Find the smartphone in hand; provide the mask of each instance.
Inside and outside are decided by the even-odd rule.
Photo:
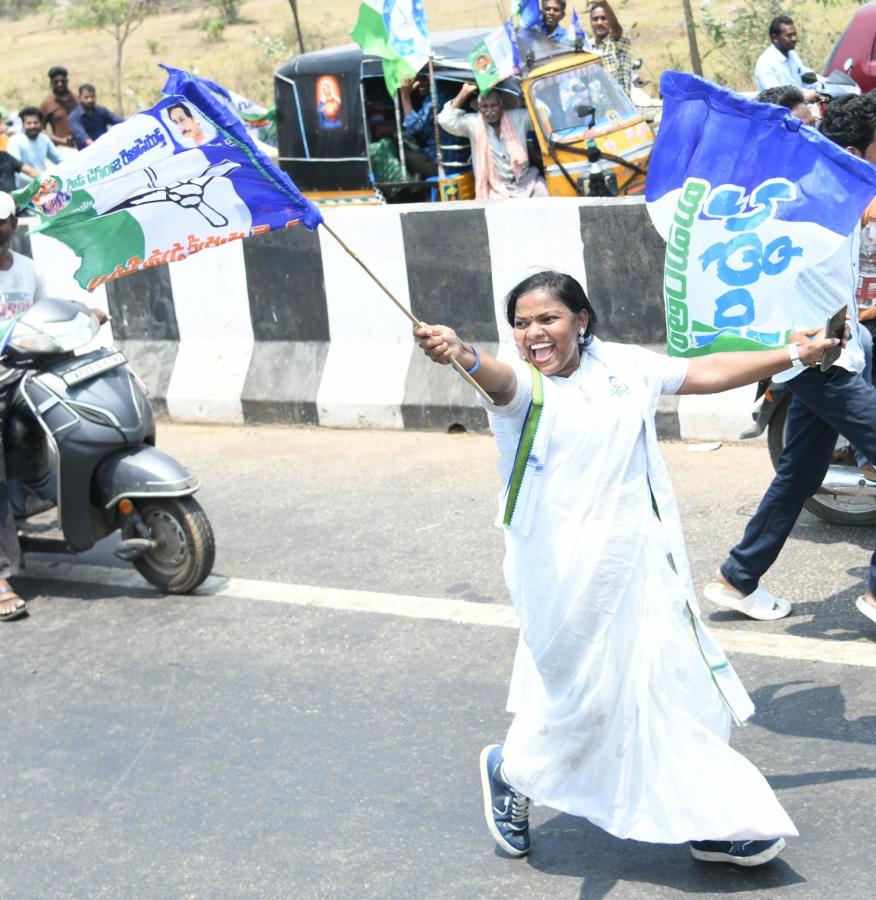
[[[830,315],[825,326],[825,338],[833,337],[841,341],[845,333],[848,308],[848,304],[843,304]],[[821,371],[826,372],[838,359],[842,351],[841,343],[824,351],[819,361]]]

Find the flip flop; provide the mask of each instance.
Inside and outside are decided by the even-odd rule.
[[[735,610],[755,619],[765,621],[778,619],[787,616],[791,611],[791,605],[789,601],[776,597],[760,586],[752,594],[744,595],[739,591],[718,582],[714,582],[706,585],[702,592],[705,598],[716,605]]]
[[[874,607],[866,601],[865,595],[860,595],[855,601],[855,605],[859,612],[876,624],[876,607]]]
[[[8,590],[0,594],[0,602],[14,598],[20,601],[21,605],[6,613],[0,613],[0,621],[10,621],[19,618],[28,614],[27,605],[25,601],[13,590]]]

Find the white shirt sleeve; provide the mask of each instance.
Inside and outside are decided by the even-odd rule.
[[[470,129],[467,118],[473,114],[467,113],[462,109],[453,107],[449,100],[444,106],[437,117],[439,126],[452,135],[464,137],[470,137]]]
[[[689,359],[672,357],[630,344],[626,349],[630,352],[638,370],[648,386],[649,392],[654,400],[660,395],[668,395],[677,394],[684,382],[688,370]]]
[[[523,419],[528,411],[532,396],[532,374],[528,365],[520,359],[515,359],[507,362],[514,372],[516,380],[515,392],[513,397],[509,403],[503,406],[490,406],[478,395],[479,402],[486,408],[490,416],[494,432],[497,424],[493,424],[493,417],[504,420]]]

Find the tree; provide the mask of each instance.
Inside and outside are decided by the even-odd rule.
[[[236,24],[241,21],[240,10],[244,0],[207,0],[205,5],[214,9],[222,22],[229,25]]]
[[[143,23],[146,18],[158,11],[159,0],[70,0],[60,11],[62,28],[76,30],[95,29],[110,33],[114,38],[116,50],[115,67],[116,101],[118,113],[124,116],[124,106],[122,90],[122,62],[125,43],[130,35]]]

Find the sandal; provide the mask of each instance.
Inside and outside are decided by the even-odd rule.
[[[18,601],[17,605],[11,610],[5,613],[0,613],[0,621],[10,621],[19,618],[28,614],[27,605],[25,601],[12,589],[8,589],[0,595],[0,603],[14,599]]]
[[[872,622],[876,623],[876,607],[867,602],[866,595],[861,595],[855,600],[855,605],[859,612],[860,612]]]
[[[751,594],[744,595],[739,591],[718,582],[714,582],[706,585],[702,592],[705,598],[716,605],[731,609],[742,613],[752,618],[764,621],[786,617],[791,611],[791,604],[786,600],[775,596],[761,587],[756,588]]]

